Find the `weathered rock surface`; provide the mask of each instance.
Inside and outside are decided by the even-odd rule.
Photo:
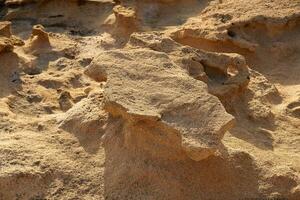
[[[0,36],[7,37],[8,37],[8,38],[12,36],[11,29],[11,22],[7,21],[3,21],[5,22],[0,22]]]
[[[173,58],[175,62],[188,72],[188,74],[196,79],[201,80],[207,83],[209,87],[209,92],[217,96],[222,100],[232,97],[239,93],[244,91],[248,84],[250,79],[249,69],[243,56],[232,53],[216,53],[199,50],[188,46],[184,46],[177,43],[170,38],[157,32],[150,33],[136,33],[131,35],[128,45],[134,48],[147,47],[155,51],[159,51],[167,53]]]
[[[230,0],[219,3],[212,3],[209,9],[205,9],[200,17],[198,16],[193,17],[181,27],[174,31],[172,37],[176,40],[192,46],[196,46],[200,48],[214,51],[214,48],[218,48],[222,51],[230,51],[230,46],[235,48],[235,51],[247,51],[251,52],[256,51],[262,41],[278,37],[284,30],[291,30],[295,28],[299,20],[300,7],[299,2],[291,2],[287,0],[283,1],[276,0],[265,3],[264,1],[258,0],[253,2],[256,6],[255,12],[253,9],[248,9],[253,5],[244,5],[245,1],[238,2]],[[283,7],[285,9],[277,9],[281,11],[275,14],[272,9]]]
[[[95,134],[103,132],[104,126],[106,123],[106,114],[103,109],[102,101],[103,97],[102,94],[93,93],[87,98],[82,100],[76,104],[62,116],[62,120],[60,123],[59,127],[72,133],[77,134]]]
[[[244,0],[140,0],[72,0],[68,1],[54,0],[0,0],[0,60],[0,200],[57,199],[106,199],[161,200],[169,199],[192,200],[279,199],[300,200],[300,154],[299,150],[300,76],[300,25],[299,21],[300,5],[298,1],[282,0],[255,0],[251,2]]]
[[[0,37],[0,53],[5,52],[11,52],[13,49],[13,45],[10,39],[4,38],[5,37]]]
[[[51,48],[51,46],[48,33],[46,32],[45,31],[43,26],[41,25],[35,25],[34,27],[33,25],[31,36],[28,44],[26,45],[29,47],[27,47],[29,51],[40,51],[40,49],[47,48]]]
[[[100,54],[96,60],[87,69],[86,74],[96,75],[95,79],[99,81],[103,81],[107,80],[104,93],[105,99],[105,108],[112,116],[117,117],[121,116],[125,120],[131,122],[145,121],[156,122],[158,127],[166,125],[166,129],[173,129],[178,132],[178,136],[182,138],[182,147],[193,160],[202,160],[215,153],[218,148],[221,139],[224,134],[233,124],[233,119],[225,110],[217,98],[209,94],[206,84],[191,77],[183,66],[175,64],[176,60],[167,54],[163,52],[154,51],[149,49],[141,48],[142,49],[120,50],[110,51]]]
[[[118,5],[113,8],[113,9],[116,20],[116,27],[118,32],[123,32],[126,34],[130,34],[138,29],[138,23],[135,9],[131,7],[126,7],[119,5]]]

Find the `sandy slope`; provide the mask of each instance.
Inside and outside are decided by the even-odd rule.
[[[210,199],[278,198],[300,200],[300,8],[300,2],[288,0],[263,0],[247,1],[241,0],[193,1],[120,1],[95,1],[16,1],[9,0],[1,11],[2,20],[12,21],[11,29],[14,36],[4,36],[8,32],[0,27],[0,200],[59,199]],[[224,68],[227,73],[237,73],[239,56],[225,53],[236,53],[245,57],[249,70],[249,80],[231,79],[228,74],[220,74],[219,70]],[[191,52],[201,51],[202,64],[195,70],[181,67],[181,57],[191,59],[195,55],[186,54],[184,45],[188,45]],[[3,40],[9,40],[15,48],[8,50],[2,50]],[[216,139],[201,132],[206,128],[218,136]],[[212,116],[197,107],[198,103],[216,115]],[[227,125],[230,116],[235,117],[235,126]],[[211,100],[205,104],[198,99],[204,96]],[[42,24],[46,29],[32,26],[36,24]],[[226,64],[226,59],[233,60],[231,64]],[[189,136],[190,132],[195,132],[196,136]],[[172,80],[167,78],[177,73]],[[186,139],[185,143],[181,143],[182,138]]]

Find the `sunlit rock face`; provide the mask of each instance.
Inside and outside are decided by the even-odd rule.
[[[300,114],[300,6],[298,1],[283,0],[184,0],[0,0],[0,200],[67,199],[78,200],[224,200],[253,199],[277,199],[300,200],[299,118]]]

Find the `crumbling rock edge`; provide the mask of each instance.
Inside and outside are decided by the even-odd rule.
[[[207,21],[200,21],[196,18],[185,24],[181,27],[177,28],[171,32],[170,36],[175,40],[183,43],[197,46],[201,43],[213,46],[215,47],[208,50],[216,51],[214,49],[219,47],[222,52],[222,45],[225,46],[224,51],[228,51],[228,47],[239,52],[253,53],[261,46],[260,42],[252,34],[257,34],[265,37],[265,40],[277,40],[275,39],[287,31],[292,31],[298,28],[299,26],[300,13],[293,13],[286,16],[280,16],[276,17],[272,16],[265,16],[261,15],[255,16],[251,15],[241,19],[232,19],[232,15],[228,14],[211,15],[209,10],[203,15],[208,15],[203,19],[216,20],[213,27],[202,25],[208,23]],[[201,48],[208,48],[204,44]]]
[[[153,35],[146,33],[144,34],[133,34],[129,40],[128,47],[122,50],[115,50],[102,52],[98,56],[86,70],[85,73],[97,81],[106,81],[106,85],[104,91],[104,108],[115,118],[121,117],[125,123],[133,124],[147,121],[157,127],[165,127],[160,132],[177,132],[176,135],[181,138],[181,147],[191,159],[199,161],[217,153],[224,133],[230,129],[234,123],[234,118],[226,112],[218,98],[210,94],[215,92],[225,99],[226,93],[241,92],[246,87],[249,80],[248,73],[248,69],[243,58],[234,54],[218,54],[201,51],[185,46],[180,45],[171,39],[155,33]],[[212,68],[222,76],[221,81],[227,82],[217,83],[219,80],[210,79],[206,74],[203,65],[207,68]],[[238,71],[238,75],[232,78],[227,73],[228,67],[235,67]],[[213,85],[214,89],[209,90],[205,82],[209,85]],[[191,67],[197,67],[198,64],[198,69],[191,69]],[[234,78],[236,81],[229,80]]]

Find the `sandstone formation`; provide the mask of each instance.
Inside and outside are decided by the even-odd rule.
[[[228,92],[233,96],[237,93],[242,92],[247,86],[250,79],[248,67],[244,58],[240,55],[232,53],[231,54],[207,52],[186,46],[183,46],[177,43],[170,38],[162,35],[156,32],[152,33],[144,34],[132,34],[129,41],[129,45],[138,48],[139,45],[147,47],[153,50],[168,53],[176,60],[174,61],[178,63],[187,71],[189,75],[208,84],[210,92],[217,96],[221,99],[228,98]]]
[[[0,25],[0,35],[4,37],[7,37],[8,38],[12,36],[11,29],[11,22],[7,21],[3,21],[5,22],[1,22]]]
[[[233,124],[233,118],[227,114],[221,104],[216,97],[209,95],[205,84],[197,81],[191,77],[178,66],[174,65],[167,55],[149,50],[138,49],[140,50],[106,52],[99,55],[97,61],[93,62],[92,66],[87,69],[100,67],[103,73],[99,74],[100,78],[108,80],[104,91],[105,101],[105,109],[115,118],[121,117],[130,124],[134,124],[140,122],[149,123],[162,128],[159,132],[168,132],[161,134],[171,135],[177,132],[183,150],[194,160],[198,161],[206,158],[214,154],[224,133]],[[128,133],[129,136],[124,136],[126,140],[131,140],[129,137],[134,133]],[[142,66],[140,60],[135,60],[136,56],[144,61]],[[200,116],[204,118],[194,118],[193,115]],[[133,134],[144,134],[142,132]],[[142,148],[142,144],[137,148]],[[177,74],[182,74],[178,77],[177,78]],[[93,73],[91,70],[87,73]],[[176,84],[172,84],[174,80]]]
[[[284,0],[255,0],[250,2],[245,0],[140,0],[5,0],[0,3],[0,200],[62,199],[153,200],[177,199],[184,200],[289,199],[300,200],[300,80],[300,5],[298,1]]]
[[[113,9],[116,20],[116,25],[117,31],[122,31],[126,34],[130,34],[135,31],[138,27],[138,25],[136,17],[136,13],[134,9],[135,8],[120,6],[122,5],[116,5]]]
[[[11,41],[11,40],[2,37],[0,40],[0,52],[9,52],[13,50],[13,45]]]
[[[103,110],[102,99],[103,98],[102,94],[94,93],[95,94],[90,94],[90,96],[82,100],[76,104],[61,117],[60,127],[69,131],[75,134],[80,134],[84,133],[89,134],[95,134],[102,130],[104,125],[106,124],[106,114]]]

